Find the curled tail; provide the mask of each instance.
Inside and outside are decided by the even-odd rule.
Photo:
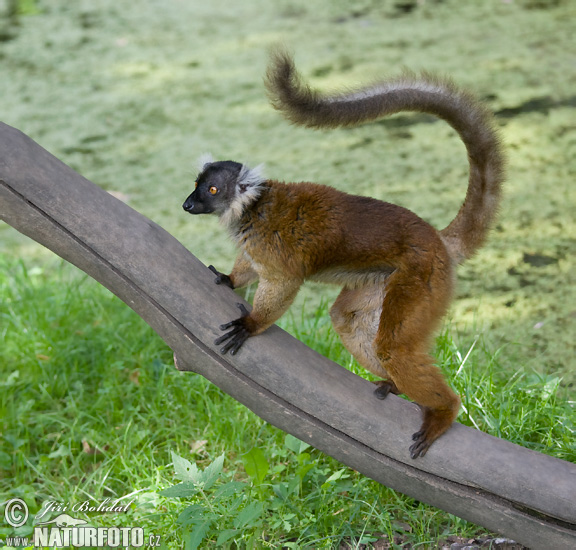
[[[454,220],[440,233],[452,257],[459,262],[471,257],[483,243],[496,215],[501,196],[504,167],[504,159],[499,138],[489,110],[468,93],[458,89],[451,81],[424,73],[417,75],[410,73],[357,90],[333,95],[324,95],[309,87],[298,72],[290,55],[283,51],[276,51],[272,54],[265,81],[272,105],[293,123],[313,128],[333,128],[343,126],[353,126],[402,111],[412,111],[432,114],[444,120],[455,129],[466,146],[469,162],[469,183],[464,202]]]

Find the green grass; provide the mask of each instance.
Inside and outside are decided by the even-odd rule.
[[[0,433],[0,502],[21,496],[35,515],[47,500],[73,504],[89,500],[98,504],[106,498],[135,500],[127,514],[75,514],[98,526],[142,526],[146,532],[161,535],[165,548],[195,547],[191,537],[204,533],[202,547],[334,548],[343,540],[352,546],[385,536],[428,547],[449,535],[473,536],[483,532],[480,528],[383,487],[269,425],[198,375],[175,371],[170,350],[138,316],[107,291],[63,262],[40,267],[0,256]],[[511,377],[499,364],[499,353],[478,341],[456,345],[448,325],[437,341],[436,356],[456,390],[464,397],[459,421],[542,452],[576,462],[574,410],[558,380],[523,371]],[[310,316],[294,310],[283,321],[284,327],[308,344],[362,375],[331,329],[324,304]],[[172,453],[198,466],[200,473],[211,464],[218,474],[202,494],[197,489],[180,499],[159,494],[176,483]],[[25,536],[31,532],[32,519],[16,533]],[[220,546],[214,546],[224,530],[231,537]],[[0,529],[0,538],[12,533],[6,525]],[[217,470],[219,456],[225,457]],[[207,524],[199,531],[200,520]]]

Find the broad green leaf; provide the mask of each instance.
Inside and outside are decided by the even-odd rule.
[[[234,527],[241,529],[247,526],[252,526],[259,519],[262,514],[263,510],[263,503],[256,501],[248,504],[238,515],[234,520]]]
[[[203,489],[208,491],[216,481],[222,472],[223,468],[224,459],[224,455],[221,455],[208,465],[200,475],[200,480],[203,484]]]
[[[249,452],[242,456],[242,460],[246,471],[250,477],[251,477],[255,484],[261,484],[265,477],[269,469],[269,465],[266,459],[263,451],[259,448],[253,447]]]
[[[188,498],[194,495],[197,491],[197,487],[194,483],[190,482],[184,482],[168,488],[158,493],[162,496],[173,498]]]
[[[297,454],[301,453],[308,449],[311,446],[288,433],[285,438],[285,446],[292,451]]]
[[[297,460],[300,465],[308,463],[311,459],[311,455],[309,453],[303,452],[297,456]]]
[[[208,518],[205,517],[206,513],[206,510],[204,506],[199,504],[189,506],[178,516],[177,521],[184,526],[186,526],[191,523],[199,524]]]
[[[325,482],[322,484],[321,489],[325,490],[331,486],[333,482],[334,482],[344,477],[345,478],[350,476],[344,475],[345,474],[347,470],[345,469],[340,469],[327,478]]]
[[[236,512],[240,507],[245,500],[245,494],[242,493],[231,501],[230,503],[226,503],[226,508],[227,514],[229,517],[233,517],[236,513]]]
[[[289,494],[287,488],[287,483],[279,483],[281,484],[276,484],[272,487],[274,492],[281,500],[286,501],[288,497]]]
[[[234,481],[231,481],[226,483],[219,486],[213,494],[213,498],[216,502],[222,499],[228,498],[243,491],[246,486],[246,483]]]
[[[307,473],[315,467],[315,463],[307,463],[309,464],[304,464],[298,467],[296,471],[296,473],[301,480],[303,480]]]
[[[194,526],[192,531],[186,539],[186,543],[185,550],[196,550],[200,544],[203,540],[206,534],[209,530],[211,526],[212,520],[209,520]]]
[[[343,468],[335,472],[330,476],[328,477],[326,481],[334,481],[339,479],[343,477],[347,477],[349,476],[344,476],[347,470]]]
[[[175,469],[176,477],[184,482],[188,482],[197,483],[199,480],[199,471],[197,465],[179,456],[172,452],[172,461]]]
[[[294,494],[298,493],[300,487],[301,479],[298,477],[294,477],[289,481],[288,486],[288,494]]]
[[[237,529],[224,529],[220,534],[217,539],[216,544],[217,547],[221,547],[221,546],[241,531]]]

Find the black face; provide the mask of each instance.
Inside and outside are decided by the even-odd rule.
[[[196,187],[183,204],[183,209],[190,214],[208,214],[213,213],[220,214],[225,211],[234,197],[236,184],[242,165],[233,161],[220,161],[206,164],[204,169],[198,176],[196,182]]]

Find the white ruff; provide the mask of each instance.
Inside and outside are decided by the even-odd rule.
[[[243,164],[236,183],[235,195],[225,212],[221,215],[220,220],[223,225],[230,228],[234,223],[238,221],[247,207],[258,198],[261,192],[262,185],[266,180],[263,175],[264,164],[261,164],[252,169]]]

